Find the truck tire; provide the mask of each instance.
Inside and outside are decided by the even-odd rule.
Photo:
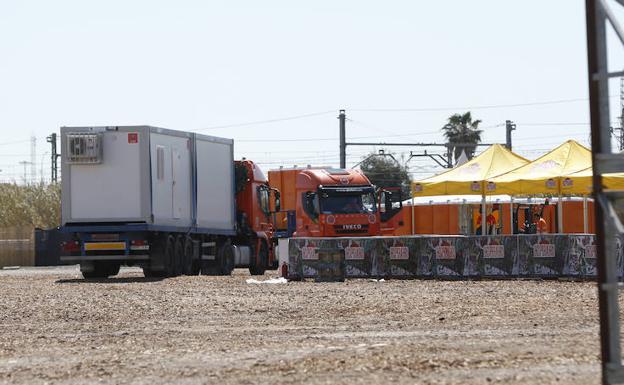
[[[143,273],[146,278],[162,278],[167,276],[167,267],[165,259],[165,251],[167,236],[167,234],[159,233],[153,237],[150,252],[150,262],[147,266],[142,266]]]
[[[231,244],[230,239],[221,246],[218,252],[217,259],[219,263],[220,267],[220,275],[230,275],[234,269],[235,265],[234,256],[234,250]]]
[[[250,263],[249,270],[251,275],[264,275],[267,266],[268,256],[268,247],[266,241],[262,240],[260,244],[260,249],[257,256],[252,256]]]
[[[230,275],[234,268],[234,252],[230,240],[218,242],[215,258],[214,260],[201,260],[201,275]]]
[[[85,269],[87,271],[82,271],[83,267],[81,265],[81,271],[83,278],[88,279],[107,278],[110,276],[118,274],[120,268],[120,264],[118,263],[106,261],[93,261],[93,270],[89,270]]]

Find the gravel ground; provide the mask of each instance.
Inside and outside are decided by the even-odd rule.
[[[123,269],[119,277],[95,282],[82,281],[76,266],[59,268],[36,268],[0,271],[0,384],[250,384],[254,383],[367,384],[385,382],[435,384],[470,384],[493,383],[518,384],[553,383],[598,384],[600,380],[596,284],[575,282],[539,281],[391,281],[350,280],[344,283],[290,282],[286,284],[247,284],[248,272],[238,269],[232,277],[187,277],[146,281],[138,269]],[[272,271],[259,279],[270,279],[276,273]]]

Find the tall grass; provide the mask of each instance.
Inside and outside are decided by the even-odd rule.
[[[39,183],[31,185],[0,184],[0,228],[15,227],[50,228],[59,226],[60,222],[60,185]]]

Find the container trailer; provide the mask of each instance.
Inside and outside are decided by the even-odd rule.
[[[108,126],[104,127],[61,127],[62,165],[62,231],[69,234],[72,239],[63,243],[61,261],[68,263],[79,263],[84,278],[106,277],[117,274],[121,265],[136,265],[142,268],[145,276],[170,276],[199,274],[230,274],[234,267],[249,267],[251,274],[263,274],[266,268],[275,266],[273,248],[270,203],[279,211],[279,192],[269,187],[266,179],[257,165],[249,160],[233,162],[233,140],[149,126]]]

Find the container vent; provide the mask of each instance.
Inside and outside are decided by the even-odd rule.
[[[66,159],[68,163],[77,164],[97,164],[102,162],[102,135],[97,133],[71,133],[67,135],[67,140]]]

